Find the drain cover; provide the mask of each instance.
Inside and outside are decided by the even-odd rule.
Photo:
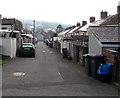
[[[26,74],[23,72],[15,72],[14,71],[13,76],[24,76]]]

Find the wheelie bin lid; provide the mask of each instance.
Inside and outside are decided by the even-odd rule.
[[[91,54],[85,54],[82,56],[89,56]]]
[[[88,56],[93,57],[107,57],[105,55],[99,54],[91,54]]]
[[[90,57],[91,54],[84,54],[83,57],[87,57],[86,58]]]
[[[105,55],[99,54],[84,54],[83,57],[96,57],[94,58],[99,57],[107,57]]]

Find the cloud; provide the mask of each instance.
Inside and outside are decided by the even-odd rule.
[[[100,14],[100,10],[101,12],[103,10],[108,11],[109,14],[115,14],[117,11],[118,0],[3,0],[1,1],[0,10],[1,14],[7,16],[11,17],[29,19],[33,19],[49,21],[54,21],[66,23],[74,23],[83,20],[88,20],[90,16],[94,16],[98,18],[99,18]]]

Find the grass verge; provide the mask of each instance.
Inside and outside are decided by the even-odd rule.
[[[7,63],[10,58],[11,57],[7,56],[2,55],[2,59],[0,61],[0,66],[3,66],[4,64],[8,64]]]
[[[7,64],[7,62],[5,61],[0,61],[0,66],[5,65],[3,64]]]

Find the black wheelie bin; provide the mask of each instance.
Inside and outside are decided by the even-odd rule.
[[[91,70],[91,77],[95,78],[96,80],[97,78],[97,71],[101,62],[103,62],[103,60],[104,60],[106,56],[99,54],[90,54],[92,55],[88,55],[90,56]]]

